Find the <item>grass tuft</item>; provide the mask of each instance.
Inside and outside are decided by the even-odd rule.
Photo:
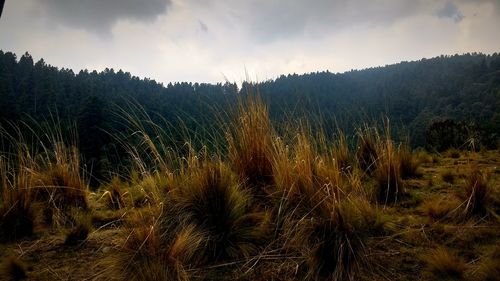
[[[273,158],[272,141],[274,134],[273,128],[271,124],[267,107],[258,97],[249,96],[245,101],[241,101],[237,112],[238,116],[234,124],[226,134],[229,147],[229,157],[231,164],[241,179],[253,187],[258,195],[265,195],[266,193],[262,188],[274,183],[273,176]]]
[[[462,280],[466,269],[466,265],[464,261],[453,254],[447,249],[443,247],[439,247],[432,250],[427,253],[428,254],[422,256],[422,259],[426,262],[427,266],[427,271],[437,280]]]
[[[216,261],[247,257],[258,250],[259,245],[265,243],[268,230],[268,217],[265,212],[253,212],[251,208],[252,204],[252,198],[249,192],[241,187],[237,181],[237,177],[221,161],[216,164],[210,163],[204,163],[198,168],[193,169],[189,174],[179,180],[179,185],[171,191],[167,200],[171,206],[170,213],[177,217],[179,225],[195,225],[209,237],[206,242],[204,254],[207,260]],[[168,227],[172,222],[172,217],[165,215],[163,225]]]
[[[91,215],[83,212],[77,212],[74,216],[75,224],[67,234],[64,244],[68,246],[75,246],[80,244],[86,240],[89,234],[92,229],[92,220]]]
[[[24,280],[27,278],[26,267],[24,263],[23,264],[20,260],[10,257],[12,258],[8,258],[3,262],[0,274],[0,277],[2,277],[2,280],[11,281],[15,281]]]
[[[341,209],[335,208],[330,218],[317,218],[310,220],[301,222],[300,228],[297,238],[297,243],[302,244],[302,253],[306,259],[307,267],[307,278],[315,280],[355,280],[356,273],[364,259],[364,246],[351,224],[347,221]]]
[[[403,184],[401,176],[401,166],[397,151],[387,131],[387,135],[385,140],[379,144],[378,152],[379,158],[376,164],[376,168],[374,175],[377,183],[376,188],[376,197],[379,203],[388,204],[396,203],[399,197],[404,193]]]
[[[356,157],[358,162],[359,167],[368,174],[371,174],[375,169],[375,164],[378,158],[377,144],[380,138],[376,129],[365,125],[364,129],[358,129],[357,133],[358,139],[358,145],[356,153]]]
[[[476,167],[474,167],[466,179],[465,188],[465,194],[466,198],[465,211],[467,214],[476,215],[482,215],[486,214],[488,206],[491,204],[491,192],[490,188],[488,184],[488,176],[483,172]]]

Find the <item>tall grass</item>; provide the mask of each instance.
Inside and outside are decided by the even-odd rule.
[[[241,180],[252,186],[258,195],[264,195],[266,187],[274,183],[273,176],[273,149],[272,142],[275,136],[273,128],[270,121],[267,107],[260,98],[251,95],[240,100],[238,106],[236,119],[226,134],[229,151],[229,161]]]
[[[35,222],[42,221],[49,224],[66,224],[71,218],[71,209],[76,208],[87,209],[87,186],[84,182],[80,165],[79,153],[74,145],[69,147],[64,143],[64,139],[58,125],[54,125],[45,131],[29,127],[24,128],[13,126],[15,134],[10,134],[2,130],[3,138],[10,141],[11,152],[4,152],[0,157],[0,174],[2,189],[2,201],[0,205],[1,226],[0,235],[0,240],[13,239],[32,234],[35,228]],[[38,215],[45,218],[37,220]],[[26,139],[32,139],[30,144]],[[43,134],[35,134],[41,131]]]

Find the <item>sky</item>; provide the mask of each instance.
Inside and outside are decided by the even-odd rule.
[[[85,69],[101,71],[105,68],[122,69],[140,77],[147,77],[163,83],[183,81],[216,83],[225,81],[240,82],[246,79],[261,81],[275,78],[282,74],[322,71],[340,72],[438,56],[475,52],[491,53],[500,52],[500,0],[198,0],[6,0],[0,23],[0,50],[15,52],[19,56],[28,51],[35,60],[42,58],[51,65],[72,69],[76,72]]]

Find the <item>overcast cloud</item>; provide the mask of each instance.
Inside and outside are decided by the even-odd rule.
[[[47,62],[60,67],[68,67],[78,71],[83,68],[101,70],[107,67],[129,71],[135,75],[152,78],[165,83],[177,81],[220,82],[226,78],[239,82],[244,79],[246,70],[254,80],[272,79],[281,74],[328,70],[337,72],[435,56],[476,51],[488,53],[499,52],[500,0],[235,0],[7,0],[0,23],[0,49],[21,54],[28,50],[36,59],[44,58]]]

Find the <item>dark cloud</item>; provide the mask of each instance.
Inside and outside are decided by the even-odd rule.
[[[451,19],[456,23],[457,23],[463,20],[464,16],[463,14],[453,2],[449,1],[447,2],[446,2],[444,6],[437,11],[437,16],[441,18],[447,18]]]
[[[363,0],[306,0],[284,1],[260,0],[236,4],[226,0],[226,5],[231,6],[236,19],[245,21],[251,32],[258,40],[266,42],[302,35],[306,33],[315,33],[320,36],[322,32],[328,33],[349,26],[368,24],[376,25],[383,24],[390,24],[399,19],[413,15],[425,8],[425,1],[419,0],[406,1],[378,0],[367,1]]]
[[[39,0],[38,4],[43,11],[55,22],[60,25],[85,29],[92,32],[103,33],[109,33],[114,23],[121,19],[131,19],[141,21],[153,21],[158,16],[165,13],[171,4],[171,0],[71,0]]]

